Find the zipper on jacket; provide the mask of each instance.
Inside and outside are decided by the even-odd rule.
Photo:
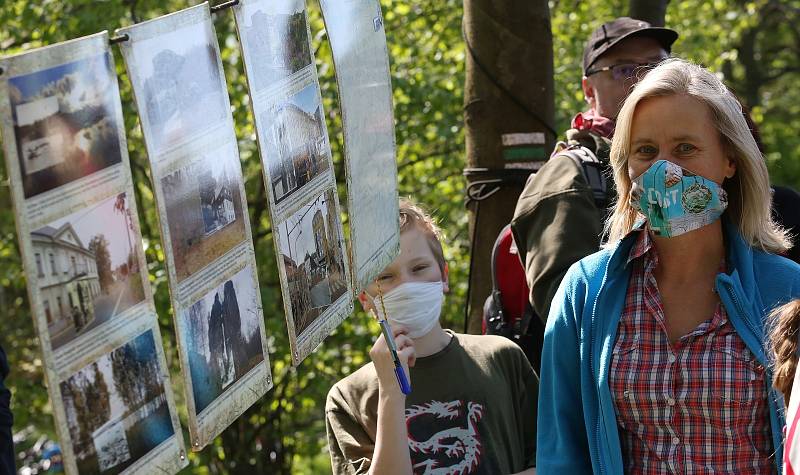
[[[589,354],[590,365],[592,373],[594,373],[594,350],[596,346],[596,339],[597,329],[594,327],[597,322],[596,316],[597,304],[599,299],[606,284],[610,265],[616,252],[618,251],[622,241],[620,241],[612,252],[606,266],[602,281],[597,293],[597,297],[594,300],[592,310],[592,319],[591,348]],[[598,413],[595,438],[597,457],[599,464],[601,474],[605,473],[604,459],[600,456],[601,449],[600,444],[601,424],[601,420],[604,420],[603,408],[600,391],[599,384],[595,384],[595,388],[598,404]],[[595,380],[599,382],[599,371]]]
[[[746,318],[746,312],[743,307],[739,301],[734,288],[732,284],[725,282],[724,285],[727,289],[729,295],[735,306],[740,318],[744,321],[745,324],[754,336],[758,336],[759,333],[756,328],[753,327],[752,323],[749,318]]]

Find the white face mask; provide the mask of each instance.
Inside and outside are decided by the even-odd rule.
[[[383,295],[383,302],[390,324],[401,325],[407,329],[409,337],[413,339],[421,337],[431,331],[439,319],[444,297],[443,290],[443,282],[409,282],[402,284]],[[372,298],[375,309],[380,319],[385,318],[381,304],[380,298],[376,296]]]

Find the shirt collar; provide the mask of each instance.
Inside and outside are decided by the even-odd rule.
[[[615,129],[615,121],[599,115],[598,116],[594,110],[589,110],[584,112],[580,112],[574,116],[571,123],[571,128],[579,130],[588,130],[607,139],[611,139]]]
[[[634,243],[629,253],[626,263],[627,264],[636,259],[648,253],[653,247],[653,243],[646,226],[644,220],[638,220],[630,234],[636,234]]]

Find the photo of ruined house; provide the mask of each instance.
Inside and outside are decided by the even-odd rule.
[[[141,241],[137,233],[127,194],[122,193],[52,222],[30,233],[37,281],[52,348],[56,349],[104,323],[144,300],[145,273],[141,272],[139,261]]]
[[[245,3],[241,6],[237,18],[246,63],[254,91],[259,91],[264,88],[284,80],[312,63],[304,0],[265,0]]]
[[[16,144],[25,197],[29,198],[61,186],[120,162],[121,154],[116,118],[118,98],[113,65],[109,55],[104,54],[8,79],[12,112]]]
[[[346,293],[347,285],[346,281],[339,219],[334,198],[335,190],[328,190],[300,209],[277,227],[281,258],[288,285],[289,298],[296,336],[301,334],[333,303]]]
[[[219,72],[219,58],[215,46],[216,40],[206,22],[188,26],[148,39],[134,42],[131,46],[134,60],[130,63],[136,70],[141,97],[137,97],[143,128],[151,153],[158,154],[169,148],[186,142],[209,128],[222,123],[230,113],[227,107],[226,90]]]
[[[263,160],[269,172],[269,186],[276,204],[284,199],[329,168],[329,147],[326,140],[326,131],[317,84],[313,82],[284,102],[272,106],[261,115],[260,128],[262,134]]]
[[[264,360],[260,328],[261,316],[258,289],[253,278],[252,268],[248,265],[221,285],[215,288],[182,312],[180,323],[182,346],[187,353],[196,414],[199,414],[228,388]]]
[[[234,144],[213,151],[187,166],[165,176],[160,180],[167,217],[166,223],[168,227],[175,269],[179,282],[223,255],[237,244],[246,239],[240,187],[242,179],[240,165]]]
[[[167,401],[153,333],[149,330],[81,369],[59,384],[66,415],[68,428],[79,473],[111,475],[121,472],[174,435],[174,431]]]

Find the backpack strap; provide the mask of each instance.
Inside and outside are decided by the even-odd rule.
[[[578,145],[573,145],[567,147],[556,153],[553,158],[560,155],[568,157],[576,164],[581,171],[592,192],[595,203],[599,209],[605,210],[609,206],[608,189],[608,181],[605,173],[606,165],[598,159],[594,153],[586,147]]]

